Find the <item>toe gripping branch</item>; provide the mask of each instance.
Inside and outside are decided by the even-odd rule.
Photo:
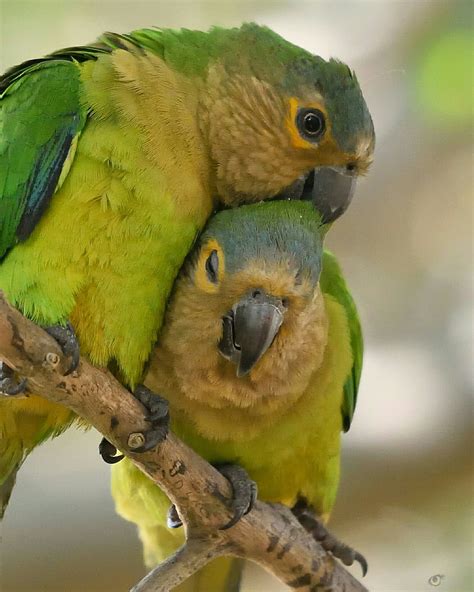
[[[0,362],[0,396],[5,396],[10,397],[14,396],[23,395],[26,389],[27,381],[26,379],[22,379],[19,381],[16,380],[14,371],[8,366],[4,362]]]
[[[169,406],[167,400],[153,392],[143,385],[138,385],[133,394],[146,409],[145,420],[151,424],[150,429],[143,432],[135,432],[130,434],[128,438],[128,445],[131,450],[136,453],[141,453],[146,452],[154,448],[166,438],[169,430]],[[99,453],[104,461],[109,464],[115,464],[123,459],[125,455],[118,455],[116,447],[105,438],[103,438],[99,446]]]
[[[71,359],[70,365],[65,375],[71,374],[78,366],[80,358],[80,350],[78,341],[72,325],[68,322],[65,326],[59,325],[44,327],[44,330],[57,341],[64,355]],[[7,396],[15,396],[22,395],[26,392],[27,383],[26,379],[17,380],[14,371],[3,362],[0,362],[0,395]]]
[[[232,487],[233,495],[231,505],[233,511],[233,515],[230,521],[219,529],[225,530],[230,528],[240,521],[241,518],[251,511],[257,498],[258,491],[256,483],[250,479],[246,471],[238,465],[234,464],[219,464],[214,466],[222,475],[228,479]]]
[[[363,576],[365,576],[368,570],[368,563],[364,556],[351,547],[345,544],[332,535],[322,522],[310,508],[305,500],[301,500],[293,507],[292,511],[300,523],[326,551],[331,553],[334,557],[340,560],[344,565],[348,566],[352,565],[356,561],[360,564]]]
[[[46,332],[54,338],[58,343],[64,355],[71,358],[70,366],[64,375],[68,375],[77,369],[80,359],[80,349],[78,340],[75,332],[70,322],[67,322],[65,326],[59,325],[55,325],[44,328]]]
[[[220,530],[226,530],[230,528],[240,521],[240,519],[251,511],[257,498],[258,491],[256,483],[250,479],[246,471],[241,467],[235,464],[214,464],[213,466],[230,482],[233,494],[230,504],[233,515],[229,522],[220,527]],[[173,504],[168,511],[167,520],[167,524],[169,528],[178,528],[182,526],[182,522],[180,519],[175,506]]]

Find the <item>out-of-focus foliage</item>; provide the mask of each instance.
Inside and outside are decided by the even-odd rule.
[[[338,535],[364,552],[369,560],[368,588],[378,592],[469,592],[474,589],[472,577],[472,266],[472,219],[473,189],[472,156],[472,2],[451,1],[287,0],[283,2],[98,0],[1,0],[0,59],[2,68],[57,48],[88,42],[104,30],[126,31],[143,25],[180,26],[204,29],[213,24],[232,26],[251,19],[269,25],[287,38],[325,57],[338,56],[355,68],[374,118],[377,134],[376,160],[368,178],[360,183],[352,206],[331,232],[330,246],[340,257],[361,312],[366,338],[366,360],[354,424],[344,439],[343,478],[331,525]],[[113,592],[127,589],[143,574],[139,545],[132,527],[115,516],[108,491],[108,468],[100,462],[96,451],[99,435],[72,431],[34,453],[25,465],[4,523],[0,545],[0,589],[5,592]],[[275,592],[285,589],[253,566],[245,577],[246,592]],[[427,581],[438,573],[444,576],[436,589]]]
[[[474,60],[474,41],[472,28],[466,26],[469,22],[448,29],[442,27],[432,33],[429,39],[422,46],[415,70],[417,97],[420,107],[430,125],[440,125],[446,128],[462,125],[472,125],[473,107],[472,71]],[[468,20],[470,15],[465,15]]]

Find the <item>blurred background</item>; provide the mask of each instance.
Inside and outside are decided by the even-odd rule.
[[[340,258],[359,307],[365,331],[366,355],[357,411],[351,431],[344,436],[343,477],[331,524],[333,532],[368,556],[370,567],[365,585],[376,592],[419,592],[432,590],[436,582],[440,591],[465,592],[473,591],[472,370],[472,218],[473,210],[472,127],[473,69],[472,2],[447,1],[260,1],[61,0],[0,0],[0,70],[61,47],[87,43],[105,30],[124,32],[143,26],[206,28],[214,24],[232,26],[251,20],[266,24],[291,41],[324,57],[337,56],[355,68],[374,119],[377,135],[376,159],[369,176],[361,182],[350,210],[330,234],[329,244]],[[97,456],[98,433],[72,431],[32,453],[24,466],[2,528],[0,544],[0,589],[4,592],[124,592],[144,574],[134,527],[115,516],[109,492],[109,469]],[[253,565],[245,575],[246,592],[282,591],[286,588]]]

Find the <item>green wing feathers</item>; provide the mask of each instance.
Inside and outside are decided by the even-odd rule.
[[[86,121],[87,113],[80,101],[81,84],[79,62],[56,59],[47,59],[43,61],[32,61],[8,71],[0,80],[0,260],[16,242],[27,238],[42,215],[55,191],[66,176],[73,158],[77,139]]]
[[[362,367],[363,353],[363,339],[361,326],[356,306],[344,279],[341,269],[334,255],[326,250],[323,257],[323,268],[320,282],[322,291],[332,296],[345,309],[350,333],[351,347],[353,358],[353,366],[344,386],[344,395],[342,409],[344,432],[349,430],[356,405],[358,391]]]

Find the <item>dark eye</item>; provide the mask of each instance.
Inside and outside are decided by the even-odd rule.
[[[297,115],[297,126],[302,136],[310,141],[315,141],[320,139],[324,133],[325,129],[325,119],[324,115],[320,110],[308,108],[300,109]]]
[[[218,284],[218,275],[219,261],[217,251],[213,250],[208,257],[205,264],[206,273],[208,278],[211,283]]]

